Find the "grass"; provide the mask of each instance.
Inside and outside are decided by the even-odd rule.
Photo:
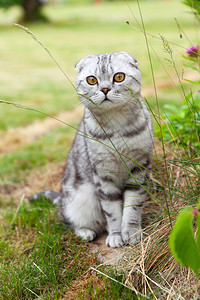
[[[81,241],[68,229],[63,227],[56,214],[56,208],[47,202],[29,204],[24,199],[24,193],[28,196],[32,193],[55,185],[59,182],[63,167],[62,163],[65,159],[73,138],[74,130],[66,127],[49,131],[42,136],[11,151],[5,149],[0,158],[0,267],[0,299],[11,299],[75,299],[137,299],[134,292],[122,286],[121,282],[153,298],[172,297],[198,295],[199,283],[187,268],[181,269],[172,257],[168,248],[168,237],[177,214],[181,207],[190,204],[195,205],[199,189],[199,170],[198,161],[187,151],[168,144],[157,143],[153,166],[151,196],[144,209],[144,242],[134,247],[129,247],[117,270],[99,266],[95,255],[91,255],[87,244]],[[97,7],[90,5],[69,5],[65,7],[55,6],[46,6],[45,12],[53,22],[49,24],[35,24],[28,27],[45,44],[70,78],[74,84],[76,72],[73,66],[78,60],[89,53],[100,53],[124,50],[132,54],[138,59],[142,73],[143,90],[151,107],[152,111],[157,113],[157,100],[161,111],[165,110],[163,105],[172,103],[181,108],[184,97],[177,91],[182,89],[176,72],[168,62],[169,56],[164,50],[162,41],[149,37],[150,42],[156,54],[151,49],[151,54],[156,81],[158,96],[156,101],[149,65],[148,55],[144,41],[144,35],[126,24],[127,19],[134,26],[138,27],[130,10],[124,2],[116,2]],[[44,50],[22,30],[10,25],[20,13],[16,7],[7,12],[0,11],[1,21],[1,47],[0,52],[2,59],[0,74],[1,84],[0,89],[1,99],[8,100],[40,110],[47,114],[56,115],[60,112],[69,110],[73,116],[73,110],[78,104],[76,92]],[[141,3],[142,11],[147,32],[158,35],[158,31],[170,41],[186,48],[191,44],[184,38],[180,39],[174,17],[178,18],[185,33],[194,41],[196,37],[192,15],[188,13],[180,1],[149,1]],[[17,134],[17,129],[42,119],[46,116],[30,111],[25,111],[6,105],[0,104],[0,134]],[[178,72],[182,78],[184,48],[171,45]],[[140,20],[136,3],[128,2],[135,16]],[[99,274],[89,267],[93,266],[118,282]],[[192,85],[183,81],[184,91],[188,92]],[[165,73],[161,61],[169,74]],[[73,124],[79,121],[75,116]],[[169,75],[173,78],[175,85],[171,81]],[[190,73],[183,76],[188,78]],[[181,282],[188,282],[185,286]]]
[[[11,213],[8,218],[9,222],[5,226],[11,226],[2,239],[0,247],[3,252],[3,256],[1,256],[0,286],[0,290],[2,298],[17,299],[35,299],[35,296],[42,296],[48,298],[58,299],[72,282],[80,276],[85,271],[90,267],[89,261],[94,264],[95,259],[92,255],[88,258],[87,250],[88,246],[80,241],[73,235],[64,229],[62,224],[58,221],[55,212],[55,208],[46,201],[32,205],[24,203],[19,207],[16,214]]]
[[[46,14],[53,20],[53,24],[46,24],[30,25],[29,27],[35,34],[49,49],[68,75],[72,82],[75,82],[76,73],[74,66],[78,60],[89,53],[100,53],[124,50],[131,53],[138,59],[142,73],[143,87],[153,83],[149,74],[149,64],[143,35],[126,24],[127,18],[134,26],[138,27],[131,12],[125,3],[120,2],[113,5],[108,3],[101,7],[81,6],[77,10],[77,6],[57,7],[46,7]],[[1,27],[1,48],[2,66],[0,72],[1,85],[0,90],[1,98],[33,107],[54,115],[63,110],[72,109],[77,103],[75,92],[43,49],[22,30],[11,25]],[[160,1],[156,1],[156,11],[153,3],[142,3],[142,8],[147,31],[157,35],[157,30],[169,40],[184,46],[186,41],[180,39],[174,17],[180,20],[182,26],[191,40],[195,39],[192,16],[186,13],[182,17],[185,7],[181,5],[179,1],[174,1],[169,6]],[[22,126],[44,117],[38,114],[21,112],[1,105],[0,118],[0,130],[6,131],[8,127]],[[159,81],[169,79],[159,62],[157,57],[153,55],[153,65]],[[162,41],[151,38],[151,42],[164,63],[166,55],[163,51]],[[175,47],[174,54],[181,74],[182,59],[180,54],[185,52],[183,48]],[[130,5],[135,15],[139,20],[137,5]],[[167,102],[162,92],[160,96],[160,105]],[[174,71],[168,66],[169,72],[175,77]],[[6,16],[2,15],[1,21],[7,22]],[[67,23],[69,18],[74,18],[75,22]],[[59,23],[63,16],[65,22]],[[161,14],[165,8],[165,15]],[[177,94],[172,93],[172,98]]]
[[[193,299],[198,298],[200,285],[199,280],[189,268],[182,268],[170,253],[168,243],[169,236],[176,220],[177,215],[182,208],[192,205],[194,207],[196,206],[199,198],[199,156],[192,157],[183,149],[178,148],[165,144],[164,152],[162,147],[156,147],[157,151],[157,155],[154,159],[152,175],[152,186],[150,190],[153,195],[146,205],[143,218],[144,226],[144,235],[143,242],[135,247],[134,250],[130,247],[121,263],[120,269],[123,269],[126,274],[126,279],[125,283],[131,287],[136,286],[146,295],[152,295],[156,298],[161,296],[164,298],[170,297],[174,300],[181,296],[181,299]]]
[[[56,130],[51,131],[46,135],[37,140],[32,144],[25,146],[25,147],[11,153],[3,155],[0,159],[1,179],[6,180],[17,182],[23,181],[34,169],[40,168],[49,163],[59,163],[65,160],[73,139],[74,133],[74,129],[69,127],[67,128],[60,128]],[[56,149],[50,146],[54,143],[58,144],[57,145]],[[76,123],[75,127],[78,127]],[[68,141],[66,146],[66,140]]]
[[[113,270],[107,270],[108,276],[114,276],[118,283],[88,271],[91,265],[97,267],[97,260],[95,254],[88,254],[89,246],[78,238],[58,220],[56,208],[46,200],[32,204],[23,202],[18,205],[17,212],[10,210],[4,215],[3,222],[1,222],[1,231],[0,250],[2,254],[0,258],[0,294],[2,299],[33,299],[40,297],[43,299],[59,299],[66,294],[66,299],[84,299],[88,298],[95,299],[104,299],[108,297],[111,299],[134,299],[134,295],[132,291],[125,288],[119,283],[123,281],[123,277],[115,274]]]

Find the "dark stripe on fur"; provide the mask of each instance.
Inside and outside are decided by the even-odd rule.
[[[131,206],[134,211],[138,211],[137,210],[142,208],[144,203],[142,201],[141,203],[135,204]]]
[[[143,195],[147,194],[147,191],[144,189],[142,189],[138,191],[138,193],[139,195]]]
[[[130,62],[129,63],[130,66],[135,68],[138,69],[140,68],[134,63]],[[137,62],[137,61],[136,60],[136,62]]]
[[[140,224],[140,222],[138,221],[132,221],[128,222],[128,225],[132,226],[136,226]]]
[[[136,166],[134,167],[130,170],[131,174],[142,172],[144,168],[143,166]]]
[[[147,183],[146,181],[140,184],[138,183],[139,184],[135,183],[128,183],[124,184],[123,189],[126,190],[140,191],[139,190],[144,188],[142,187],[147,187]]]
[[[145,130],[148,125],[147,121],[146,123],[145,121],[140,127],[136,128],[133,129],[129,131],[125,131],[123,136],[126,137],[134,137],[140,134]]]
[[[114,181],[111,177],[104,175],[106,176],[101,176],[99,177],[101,181],[107,182],[111,183],[109,182],[114,183]]]
[[[111,218],[113,216],[111,215],[113,214],[109,213],[103,209],[104,214],[108,217]]]
[[[134,76],[130,75],[129,75],[139,86],[140,84],[140,83]]]
[[[96,194],[99,199],[102,200],[107,201],[105,200],[110,201],[114,201],[121,200],[122,196],[122,195],[121,191],[113,193],[107,193],[103,192],[100,188],[99,190],[97,190]]]
[[[100,139],[101,140],[105,140],[109,138],[112,138],[113,137],[113,133],[109,134],[105,132],[104,134],[104,132],[100,133],[98,133],[94,131],[92,131],[88,126],[87,130],[88,134],[94,138],[98,140]]]

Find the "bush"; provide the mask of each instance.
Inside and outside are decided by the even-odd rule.
[[[186,150],[187,148],[191,150],[197,154],[200,150],[200,93],[197,93],[194,95],[191,93],[186,97],[185,102],[180,109],[173,105],[165,105],[164,108],[169,112],[162,116],[165,124],[162,128],[163,141],[171,141],[177,144],[182,147]],[[158,124],[155,129],[156,135],[161,138],[160,126]]]

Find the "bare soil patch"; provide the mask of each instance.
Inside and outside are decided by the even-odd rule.
[[[50,130],[55,129],[62,126],[67,126],[63,123],[70,124],[80,119],[83,113],[83,106],[79,106],[71,111],[64,112],[60,112],[59,114],[52,118],[48,117],[42,121],[37,121],[29,125],[22,128],[16,128],[18,129],[11,128],[6,132],[0,135],[0,155],[10,153],[23,146],[33,142],[35,140],[44,135]]]
[[[9,182],[1,183],[0,181],[0,196],[5,199],[5,197],[9,196],[9,197],[13,196],[16,207],[20,201],[20,199],[23,197],[27,202],[29,197],[38,192],[48,189],[52,189],[56,191],[60,191],[60,185],[64,169],[65,163],[63,162],[64,163],[56,164],[49,164],[45,166],[43,170],[36,170],[32,172],[31,173],[26,179],[23,183],[15,183]]]

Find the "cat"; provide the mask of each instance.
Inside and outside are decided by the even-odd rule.
[[[34,200],[44,196],[59,205],[59,214],[63,222],[71,225],[74,229],[76,234],[84,240],[91,241],[99,234],[107,230],[106,245],[114,248],[129,244],[136,244],[142,237],[141,220],[142,208],[147,193],[153,146],[153,132],[150,114],[141,97],[141,73],[136,59],[126,52],[117,52],[97,55],[89,55],[79,61],[75,66],[78,71],[76,81],[78,95],[85,108],[84,115],[80,124],[68,157],[61,185],[61,193],[48,190],[34,195]]]

